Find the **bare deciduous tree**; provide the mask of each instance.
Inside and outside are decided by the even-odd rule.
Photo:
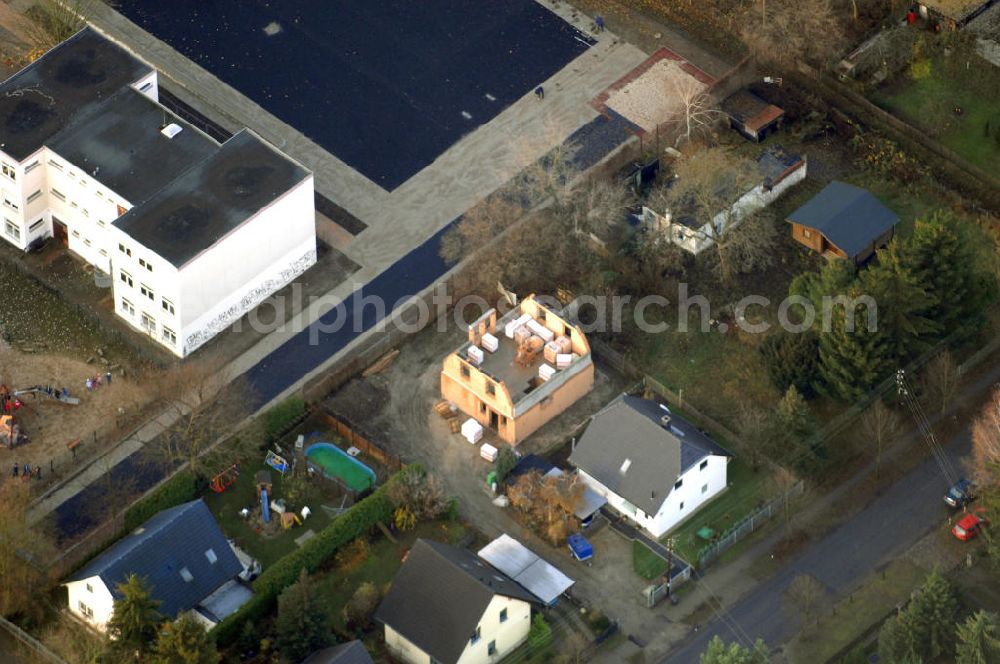
[[[901,424],[900,416],[887,406],[882,399],[877,399],[864,413],[861,417],[861,429],[863,433],[874,445],[875,459],[875,474],[877,479],[880,475],[880,469],[882,456],[885,446],[893,441],[898,434]]]
[[[522,206],[502,196],[494,195],[479,203],[464,214],[462,220],[443,237],[440,252],[442,257],[449,263],[455,263],[490,243],[494,238],[521,218],[525,212]]]
[[[957,394],[961,379],[958,367],[950,353],[946,351],[937,355],[928,363],[923,372],[922,379],[923,387],[931,406],[939,411],[941,415],[945,413]]]
[[[842,53],[846,39],[843,23],[839,20],[830,0],[814,0],[806,7],[796,0],[762,0],[760,21],[744,20],[741,36],[753,55],[759,60],[785,66],[797,66],[799,62],[807,61],[823,65]]]
[[[825,592],[825,587],[813,575],[803,574],[794,578],[787,591],[788,596],[803,614],[804,623],[808,624],[818,603],[822,598]]]
[[[701,240],[711,241],[714,247],[722,278],[728,280],[740,272],[741,266],[759,264],[759,258],[773,247],[775,234],[750,223],[750,229],[738,230],[745,221],[741,210],[734,207],[734,203],[743,195],[761,183],[762,178],[756,163],[723,147],[706,147],[686,155],[674,163],[675,180],[667,182],[655,189],[650,198],[654,206],[669,212],[672,223],[679,223],[679,219],[689,220],[688,231]]]
[[[679,129],[674,145],[678,147],[683,143],[691,141],[695,136],[706,132],[719,123],[726,116],[717,107],[713,95],[709,93],[707,85],[685,72],[683,76],[674,76],[670,78],[668,94],[678,105],[677,110],[671,120],[678,123]]]
[[[31,499],[30,484],[9,478],[0,487],[0,500],[4,507],[0,516],[0,615],[9,616],[15,613],[44,611],[44,606],[36,600],[48,589],[47,564],[54,549],[45,532],[40,532],[40,528],[27,522],[27,508]]]
[[[740,443],[743,450],[748,456],[751,467],[755,471],[759,469],[771,431],[770,417],[766,411],[751,402],[741,402],[736,420],[737,433],[740,438]]]
[[[579,525],[575,513],[583,501],[584,485],[576,474],[544,477],[539,471],[532,471],[521,476],[508,489],[508,496],[512,505],[522,513],[531,527],[536,528],[554,545],[562,544],[568,536]]]

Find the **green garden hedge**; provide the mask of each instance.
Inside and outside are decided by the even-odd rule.
[[[268,441],[272,442],[282,435],[307,412],[304,400],[300,397],[296,396],[290,398],[266,411],[263,415],[265,435]]]
[[[124,529],[127,534],[161,511],[198,498],[201,488],[197,479],[194,474],[187,470],[181,470],[147,496],[134,504],[126,510],[124,517]]]
[[[262,620],[273,610],[279,593],[297,580],[301,569],[305,568],[310,573],[315,572],[342,547],[370,531],[380,522],[384,523],[392,520],[393,506],[388,496],[387,487],[404,473],[423,472],[421,467],[412,465],[406,467],[368,497],[355,504],[302,546],[288,554],[262,573],[253,584],[254,596],[236,612],[224,620],[212,630],[211,634],[218,644],[224,647],[233,643],[239,636],[246,622]]]

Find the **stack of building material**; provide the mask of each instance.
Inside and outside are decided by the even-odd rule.
[[[526,326],[530,329],[533,334],[542,338],[546,342],[552,341],[555,335],[554,332],[538,321],[532,318],[527,321]]]
[[[494,335],[487,333],[482,336],[481,341],[482,347],[487,351],[493,353],[497,351],[499,344],[498,340]]]
[[[519,346],[525,343],[532,336],[530,330],[526,326],[522,325],[515,330],[512,337],[515,343]]]
[[[468,350],[467,354],[470,362],[474,365],[477,366],[481,365],[484,359],[484,353],[482,349],[475,345],[471,345]]]
[[[470,418],[462,424],[461,431],[462,436],[472,444],[476,444],[483,438],[483,428],[481,424],[473,418]]]
[[[548,381],[556,372],[556,369],[548,364],[544,363],[539,366],[538,375],[539,378],[544,381]]]
[[[522,315],[506,323],[504,328],[506,338],[514,338],[514,331],[523,326],[532,319],[530,314],[522,314]]]
[[[457,415],[457,406],[452,402],[443,399],[437,402],[434,407],[435,412],[443,418],[446,419],[451,419]]]
[[[490,444],[484,442],[480,449],[480,454],[482,458],[490,462],[495,462],[498,456],[498,449]]]
[[[567,353],[565,354],[561,353],[556,355],[555,364],[558,369],[563,369],[568,368],[572,364],[574,356],[573,354]]]
[[[560,347],[558,353],[562,354],[566,354],[572,352],[572,343],[569,337],[565,335],[560,335],[552,341]]]
[[[555,341],[551,341],[545,344],[543,354],[545,361],[551,364],[556,364],[558,355],[562,352],[560,345]]]

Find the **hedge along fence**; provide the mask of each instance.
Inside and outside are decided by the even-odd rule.
[[[355,504],[302,546],[288,554],[262,573],[253,584],[254,596],[236,612],[225,619],[211,631],[211,635],[220,646],[228,646],[238,638],[245,623],[261,621],[272,611],[281,592],[296,581],[302,568],[313,574],[342,547],[370,531],[379,524],[391,520],[394,507],[388,495],[388,487],[404,473],[424,473],[419,464],[406,467],[368,497]]]
[[[127,534],[161,511],[197,499],[204,485],[190,470],[185,469],[178,472],[151,493],[135,503],[125,512],[123,522],[123,529]]]

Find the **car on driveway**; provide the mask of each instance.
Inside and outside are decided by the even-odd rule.
[[[967,541],[972,539],[978,535],[982,529],[989,525],[989,520],[985,515],[981,508],[973,512],[965,514],[952,528],[952,533],[958,540]]]
[[[953,508],[958,509],[964,507],[974,499],[974,485],[969,479],[962,478],[948,489],[944,497],[944,502]]]

